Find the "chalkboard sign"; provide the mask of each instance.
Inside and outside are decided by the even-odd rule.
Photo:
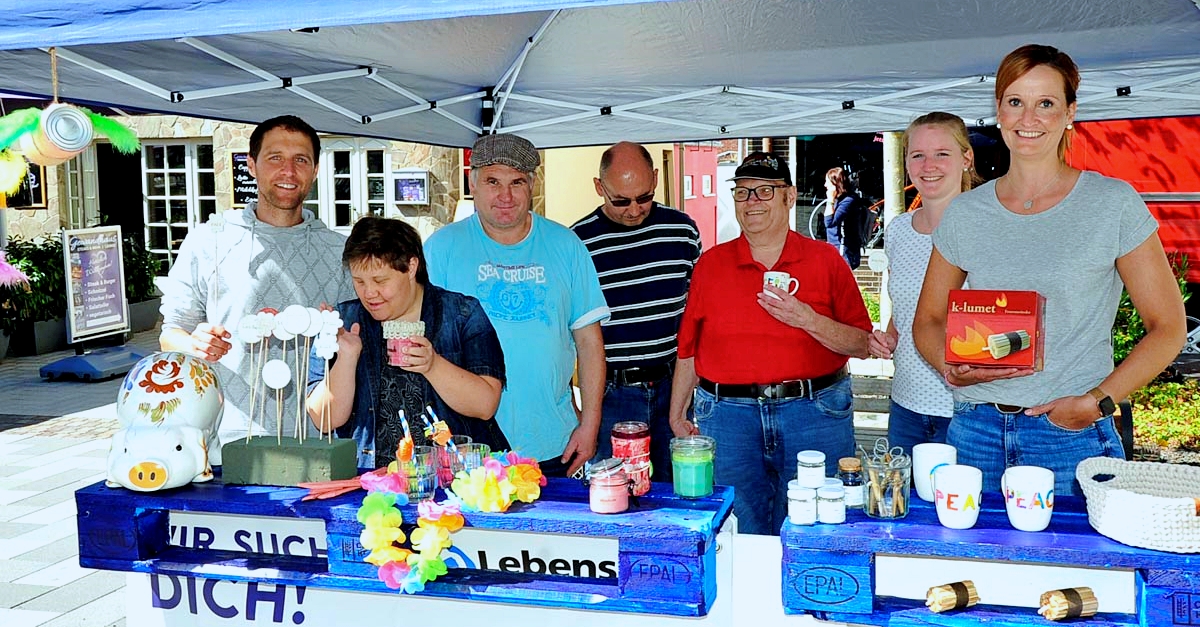
[[[249,165],[249,154],[245,152],[231,152],[232,172],[233,207],[242,207],[252,201],[257,199],[258,191],[256,179],[251,173]]]
[[[44,166],[30,164],[28,172],[23,182],[17,192],[6,197],[6,205],[11,208],[19,208],[40,209],[46,207],[46,190],[45,181],[46,175]]]

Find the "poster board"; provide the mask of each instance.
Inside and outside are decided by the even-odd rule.
[[[127,332],[130,327],[124,279],[121,229],[119,225],[62,231],[67,295],[67,325],[68,341],[72,343],[105,335]]]
[[[24,180],[17,192],[6,196],[5,201],[5,207],[19,209],[42,209],[47,206],[46,185],[46,171],[44,166],[29,163],[29,168]]]
[[[258,191],[256,180],[249,168],[249,152],[231,152],[232,202],[232,207],[242,207],[257,199]]]

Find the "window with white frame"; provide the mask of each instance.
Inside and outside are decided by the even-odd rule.
[[[172,142],[168,143],[143,143],[142,154],[144,221],[147,247],[166,267],[173,262],[180,245],[191,228],[204,221],[216,211],[215,181],[213,167],[213,148],[211,142]]]
[[[390,169],[390,157],[387,143],[380,140],[335,138],[324,140],[317,183],[306,202],[308,207],[315,210],[320,219],[332,229],[348,233],[358,218],[367,215],[384,216],[389,214],[387,208],[391,202],[387,182]]]

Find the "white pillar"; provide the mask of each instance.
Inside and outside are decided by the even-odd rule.
[[[884,222],[885,228],[895,216],[900,215],[906,209],[904,192],[905,180],[904,157],[902,149],[902,132],[883,132],[884,208]],[[882,275],[880,301],[880,327],[885,329],[891,316],[892,304],[887,292],[888,280],[888,272],[885,268]]]

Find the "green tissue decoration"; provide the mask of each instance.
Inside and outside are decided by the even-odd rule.
[[[35,108],[28,108],[14,111],[6,116],[0,118],[0,150],[4,150],[16,142],[21,136],[37,130],[40,124],[41,109]]]
[[[97,114],[83,107],[84,112],[91,121],[96,133],[107,138],[116,150],[124,154],[130,154],[136,152],[140,147],[140,142],[136,134],[127,127],[113,119]]]

